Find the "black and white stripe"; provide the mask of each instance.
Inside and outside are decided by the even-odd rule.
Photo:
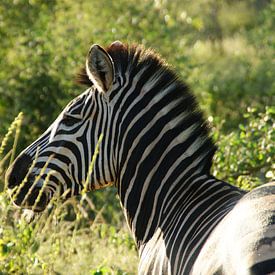
[[[209,131],[195,100],[184,83],[180,81],[174,73],[155,53],[140,46],[127,46],[115,41],[106,51],[96,45],[91,48],[86,62],[88,67],[82,71],[79,82],[88,84],[90,88],[70,103],[46,132],[22,153],[34,157],[39,147],[38,157],[34,172],[38,173],[50,156],[53,156],[45,172],[54,171],[49,187],[53,193],[62,185],[62,192],[70,188],[70,195],[78,194],[83,187],[96,145],[102,133],[103,138],[89,183],[89,190],[97,189],[112,184],[116,186],[127,221],[137,243],[140,259],[139,274],[263,274],[261,270],[275,271],[275,262],[274,242],[270,241],[270,249],[265,247],[260,257],[261,240],[275,240],[274,223],[275,203],[265,204],[266,195],[275,201],[275,186],[270,184],[269,193],[254,191],[251,196],[243,191],[211,176],[210,171],[215,147],[209,135]],[[247,209],[248,213],[237,211],[247,204],[252,205],[254,201],[260,204],[259,209]],[[251,221],[246,222],[246,216],[255,218],[257,226],[250,227]],[[237,242],[234,248],[235,254],[231,258],[230,242]],[[239,215],[243,219],[241,223],[235,223]],[[252,235],[251,240],[244,237],[246,233]],[[268,219],[264,225],[259,220]],[[246,258],[236,258],[244,254]],[[259,234],[253,235],[255,229]]]

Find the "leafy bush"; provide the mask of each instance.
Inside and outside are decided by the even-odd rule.
[[[221,140],[218,143],[219,149],[215,156],[215,160],[213,172],[216,177],[227,180],[231,183],[245,189],[249,190],[259,185],[275,179],[275,107],[266,107],[265,113],[257,113],[255,108],[248,108],[248,112],[244,116],[248,123],[244,125],[243,124],[239,125],[239,130],[228,135],[223,135],[218,138],[218,133],[216,137]]]
[[[223,131],[233,131],[242,120],[242,115],[248,106],[256,107],[262,111],[268,102],[274,102],[275,91],[273,74],[274,68],[273,56],[274,52],[273,34],[274,24],[274,3],[270,1],[245,0],[245,1],[181,0],[170,1],[136,0],[103,1],[91,0],[76,1],[72,0],[49,1],[35,0],[1,0],[0,5],[0,35],[1,39],[0,58],[0,137],[5,134],[12,119],[22,110],[25,115],[23,134],[19,142],[18,151],[25,147],[46,129],[67,102],[84,90],[73,83],[74,75],[85,62],[85,55],[91,43],[106,45],[116,40],[142,43],[147,47],[156,48],[175,68],[183,80],[187,81],[194,90],[207,114],[220,121],[225,119]],[[238,109],[233,107],[237,99],[240,104]]]

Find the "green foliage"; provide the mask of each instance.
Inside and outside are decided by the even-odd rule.
[[[21,219],[16,222],[10,222],[6,220],[8,217],[12,218],[10,211],[6,211],[8,207],[8,202],[6,197],[1,194],[0,196],[1,210],[2,208],[0,222],[1,220],[0,235],[0,266],[1,274],[29,274],[30,268],[38,268],[42,270],[44,269],[43,263],[40,259],[36,253],[39,248],[40,244],[37,240],[37,237],[32,227],[27,224]]]
[[[70,274],[134,274],[137,263],[137,258],[135,245],[131,237],[125,228],[117,228],[113,226],[99,223],[100,218],[96,218],[95,221],[89,220],[85,214],[85,210],[79,208],[79,202],[75,200],[68,201],[66,206],[59,202],[55,202],[55,207],[50,209],[41,215],[28,218],[28,214],[21,210],[17,210],[12,207],[5,193],[0,193],[0,270],[0,274],[63,274],[67,267],[70,266]],[[70,220],[65,219],[68,205],[72,208],[75,214],[75,218]],[[31,219],[34,220],[29,223],[25,222]],[[118,254],[120,257],[113,261]]]
[[[105,266],[92,270],[91,271],[90,275],[110,275],[108,274],[123,275],[133,274],[135,273],[131,273],[125,272],[124,271],[120,269],[116,270],[110,269],[112,268],[104,267]]]
[[[0,119],[1,123],[0,136],[4,135],[12,120],[22,110],[26,117],[22,136],[18,148],[18,152],[43,132],[70,99],[84,90],[73,83],[74,74],[84,62],[85,56],[91,43],[108,44],[115,40],[143,43],[147,47],[155,47],[191,86],[197,95],[204,110],[218,121],[225,120],[224,129],[228,131],[236,128],[246,108],[252,105],[262,111],[267,103],[274,101],[275,89],[272,74],[275,68],[272,59],[274,52],[274,2],[253,0],[239,1],[222,1],[206,0],[190,1],[186,0],[166,1],[141,0],[97,1],[84,0],[80,1],[67,0],[53,1],[31,0],[2,0],[0,4],[0,34],[1,38],[0,57]],[[233,107],[237,99],[240,104],[238,109]]]
[[[219,149],[215,156],[214,175],[242,188],[250,190],[259,185],[275,179],[275,125],[275,107],[266,107],[265,113],[257,113],[255,108],[248,108],[248,112],[244,116],[248,123],[244,125],[242,124],[239,125],[239,130],[230,134],[219,137],[220,141],[218,143]]]
[[[275,88],[273,78],[274,65],[264,59],[250,59],[236,56],[238,57],[233,57],[224,58],[217,62],[212,72],[208,76],[208,88],[211,92],[212,98],[209,103],[209,107],[214,115],[216,115],[216,120],[220,122],[224,120],[225,122],[223,126],[227,131],[237,128],[239,123],[244,122],[242,116],[248,106],[254,107],[261,111],[264,111],[264,106],[269,105],[275,98]],[[236,103],[238,104],[238,108],[236,108]],[[221,116],[217,116],[217,114],[222,114]]]
[[[64,105],[84,89],[73,84],[74,75],[83,64],[90,44],[95,43],[106,45],[116,40],[142,43],[147,47],[155,48],[175,69],[183,80],[189,83],[208,117],[216,127],[214,134],[219,146],[213,169],[214,175],[248,190],[274,178],[274,142],[275,138],[274,111],[275,93],[274,70],[274,23],[275,2],[267,0],[222,1],[210,0],[177,0],[171,1],[157,0],[102,0],[84,0],[80,1],[68,0],[52,1],[34,0],[0,0],[0,140],[4,141],[0,149],[0,221],[0,274],[60,274],[70,266],[70,274],[132,274],[136,273],[137,257],[134,243],[126,229],[115,189],[111,188],[94,193],[91,198],[87,196],[84,205],[79,203],[79,199],[73,199],[64,205],[59,202],[55,203],[55,207],[28,224],[22,218],[22,212],[13,208],[4,192],[4,171],[15,155],[42,133],[61,111]],[[10,125],[19,112],[24,112],[24,121],[21,116]]]

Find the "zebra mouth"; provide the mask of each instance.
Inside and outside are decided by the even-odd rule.
[[[13,203],[16,207],[18,207],[31,210],[35,212],[43,212],[49,203],[50,199],[50,194],[51,193],[46,190],[42,190],[41,186],[36,186],[30,190],[29,188],[29,184],[24,185],[26,186],[21,187],[21,189],[16,188],[12,190],[10,190],[10,196]]]

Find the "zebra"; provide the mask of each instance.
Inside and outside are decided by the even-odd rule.
[[[84,190],[96,190],[112,185],[116,187],[126,220],[135,240],[140,260],[138,270],[139,274],[227,274],[270,274],[275,271],[275,183],[266,184],[251,191],[247,192],[214,177],[210,171],[216,147],[212,139],[208,125],[196,101],[189,88],[177,75],[174,71],[156,52],[141,45],[128,45],[117,41],[104,48],[96,44],[91,46],[86,58],[86,62],[78,76],[78,82],[89,86],[84,92],[70,102],[43,135],[22,151],[6,173],[6,181],[11,193],[15,205],[39,212],[44,210],[52,199],[58,192],[69,197],[80,194]],[[97,148],[97,157],[92,159]]]

